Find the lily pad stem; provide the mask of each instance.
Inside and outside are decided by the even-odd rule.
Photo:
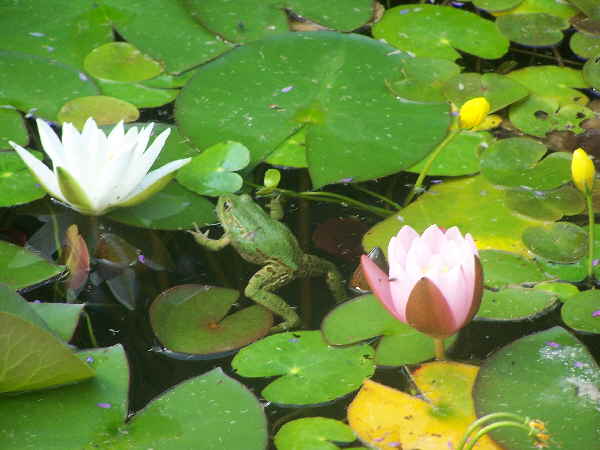
[[[444,360],[446,359],[445,352],[445,348],[443,339],[434,338],[435,350],[435,356],[436,360]]]
[[[529,434],[531,430],[530,427],[522,423],[509,420],[510,421],[502,421],[496,422],[483,428],[477,432],[473,438],[466,442],[464,436],[462,442],[457,446],[457,450],[471,450],[480,438],[487,434],[495,429],[505,427],[512,427],[521,428]]]
[[[458,126],[458,116],[454,116],[454,120],[446,137],[433,151],[428,157],[423,168],[420,173],[415,183],[404,202],[404,207],[408,206],[418,192],[422,190],[423,181],[428,174],[434,161],[446,146],[461,130]]]
[[[588,276],[591,282],[594,276],[593,271],[594,242],[594,233],[595,217],[592,200],[592,192],[586,192],[585,196],[586,200],[588,215],[588,259],[587,263],[588,269]]]

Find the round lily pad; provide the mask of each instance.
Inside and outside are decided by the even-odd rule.
[[[556,221],[567,215],[575,215],[584,211],[585,207],[585,202],[583,194],[571,185],[564,185],[559,188],[547,191],[534,190],[530,188],[521,187],[512,189],[506,191],[506,204],[514,211],[529,217],[540,220],[551,221]]]
[[[46,192],[41,187],[36,179],[16,152],[11,150],[4,152],[0,152],[0,207],[14,206],[31,202],[45,196]],[[44,158],[40,152],[31,151],[38,159]]]
[[[433,358],[435,354],[434,342],[430,337],[401,322],[391,315],[373,295],[369,294],[343,303],[330,312],[325,318],[321,326],[324,338],[332,345],[345,345],[354,344],[381,336],[376,346],[375,363],[379,366],[391,367],[418,363]],[[445,344],[448,348],[454,343],[456,335],[445,340]],[[357,321],[358,316],[361,320]]]
[[[103,45],[92,50],[86,57],[84,61],[85,70],[90,74],[99,79],[123,82],[133,82],[140,81],[152,78],[158,75],[162,72],[162,68],[159,62],[154,60],[150,57],[141,53],[136,47],[129,43],[125,42],[112,42]]]
[[[600,333],[600,292],[596,290],[589,290],[577,294],[569,298],[561,310],[561,316],[566,325],[575,330],[590,333]]]
[[[567,20],[576,15],[578,11],[570,2],[560,2],[544,0],[526,0],[522,2],[509,12],[511,14],[528,14],[543,13],[562,18]]]
[[[501,411],[506,411],[542,421],[551,437],[550,444],[552,448],[592,449],[600,439],[600,411],[598,407],[598,394],[600,383],[600,371],[595,361],[582,344],[562,328],[555,327],[548,330],[524,337],[506,346],[484,361],[477,377],[473,392],[478,417]],[[513,427],[502,427],[491,431],[491,437],[505,449],[523,449],[531,447],[531,437],[521,430]]]
[[[234,172],[242,169],[248,165],[250,156],[247,148],[238,142],[226,141],[212,146],[193,158],[191,162],[179,170],[177,174],[177,181],[187,188],[199,194],[213,196],[218,196],[222,194],[237,192],[242,186],[243,182],[242,177]]]
[[[98,90],[85,74],[71,67],[46,58],[15,52],[0,51],[0,84],[3,88],[0,92],[0,104],[11,105],[22,111],[34,113],[38,116],[49,120],[56,121],[60,107],[68,100],[83,96],[92,96],[97,94]]]
[[[321,417],[307,417],[285,423],[279,430],[275,436],[274,443],[278,450],[334,450],[340,448],[334,443],[350,443],[356,440],[356,436],[350,427],[346,424],[337,420]]]
[[[21,113],[14,108],[6,107],[0,107],[0,149],[7,149],[12,148],[9,143],[10,140],[22,146],[26,146],[29,141],[29,135],[25,126]]]
[[[600,89],[600,51],[597,54],[591,57],[584,65],[582,71],[584,80],[592,87],[596,89]]]
[[[585,59],[590,58],[600,53],[600,36],[596,35],[591,35],[586,33],[580,32],[576,32],[571,36],[570,43],[570,47],[572,51],[580,57]]]
[[[176,89],[170,89],[156,88],[149,86],[145,83],[125,83],[103,80],[96,80],[99,86],[103,95],[116,98],[132,104],[139,108],[149,108],[162,106],[174,100],[180,92]]]
[[[501,32],[510,40],[519,44],[528,46],[539,47],[553,46],[561,42],[564,36],[562,31],[570,26],[567,19],[544,13],[535,13],[533,14],[508,14],[500,16],[496,19],[496,23]]]
[[[531,252],[544,258],[555,262],[564,263],[572,263],[582,258],[587,252],[587,247],[588,243],[587,232],[578,226],[568,222],[559,222],[550,224],[527,228],[523,233],[522,238],[524,243]]]
[[[192,284],[173,287],[162,293],[153,301],[149,311],[151,324],[156,335],[163,345],[175,352],[202,355],[222,353],[243,347],[267,334],[273,323],[272,314],[261,306],[255,305],[236,312],[226,317],[228,311],[239,296],[238,291],[225,288]]]
[[[533,189],[546,190],[558,187],[571,179],[571,155],[563,152],[552,153],[543,159],[540,159],[548,152],[544,145],[530,138],[516,137],[496,141],[483,154],[481,158],[481,172],[490,181],[495,184],[514,187],[523,186]]]
[[[123,37],[142,52],[161,62],[169,73],[181,73],[215,57],[231,48],[231,45],[215,35],[194,20],[186,10],[182,2],[175,2],[168,0],[130,0],[126,2],[119,0],[103,0],[102,4],[106,15],[112,24]]]
[[[18,289],[38,283],[59,274],[64,270],[63,266],[56,265],[49,262],[32,252],[28,250],[5,241],[0,241],[0,265],[3,269],[0,272],[0,282],[8,286],[13,289]]]
[[[493,291],[485,290],[481,305],[476,317],[478,319],[503,320],[517,321],[522,320],[531,320],[535,317],[548,311],[555,307],[558,301],[558,296],[550,292],[519,287],[515,287]]]
[[[506,287],[510,285],[543,281],[547,278],[535,263],[518,254],[496,250],[483,250],[478,253],[483,267],[484,279],[484,283],[486,287],[497,289]]]
[[[393,46],[417,56],[455,60],[460,58],[460,53],[455,49],[487,59],[494,59],[499,58],[507,52],[509,41],[501,34],[495,24],[472,13],[450,7],[424,4],[414,4],[412,5],[401,5],[387,10],[381,20],[374,25],[373,34],[376,39],[384,39]]]
[[[490,104],[490,112],[495,112],[527,96],[529,92],[527,88],[518,82],[508,77],[493,73],[478,74],[476,73],[464,73],[454,77],[446,82],[443,87],[443,91],[446,98],[456,105],[461,105],[470,99],[478,97],[485,97]]]
[[[583,121],[594,117],[594,112],[582,104],[574,103],[568,103],[561,105],[560,100],[550,97],[544,97],[536,95],[532,95],[524,101],[517,104],[512,105],[509,111],[509,117],[514,126],[526,133],[536,136],[543,137],[549,132],[567,130],[577,134],[585,131],[580,126]],[[588,100],[582,93],[579,97]]]
[[[192,229],[196,224],[199,228],[215,221],[216,217],[213,204],[205,198],[198,195],[184,188],[175,181],[171,181],[166,187],[145,201],[132,207],[120,208],[110,212],[107,216],[116,221],[139,227],[152,229],[173,230]]]
[[[346,179],[365,180],[397,172],[422,159],[445,137],[450,120],[447,103],[426,104],[400,101],[385,88],[385,81],[395,78],[409,58],[405,55],[395,53],[393,48],[381,42],[358,35],[346,35],[329,32],[288,33],[249,43],[198,69],[196,76],[185,86],[176,103],[176,118],[181,131],[200,149],[227,140],[243,143],[251,152],[251,167],[262,161],[282,143],[302,127],[306,127],[306,147],[310,175],[316,187]]]
[[[120,121],[129,122],[135,121],[139,116],[139,111],[135,106],[127,102],[112,97],[104,96],[89,96],[85,97],[79,97],[64,104],[58,114],[58,120],[64,123],[69,122],[81,129],[88,118],[93,117],[98,125],[105,125],[114,124]]]
[[[537,284],[532,288],[544,291],[552,292],[558,295],[559,299],[563,302],[573,296],[579,293],[579,289],[574,285],[569,283],[553,281],[546,281]]]
[[[371,376],[374,371],[373,357],[375,351],[368,345],[356,345],[343,348],[336,348],[328,345],[323,339],[320,331],[301,331],[275,334],[245,347],[235,356],[231,364],[238,374],[245,377],[270,377],[279,376],[261,391],[262,396],[269,401],[280,404],[295,405],[319,404],[333,400],[359,388],[363,380]]]
[[[588,98],[581,92],[573,88],[583,89],[588,87],[587,83],[583,79],[581,71],[569,67],[547,66],[530,66],[525,68],[513,71],[506,75],[527,87],[533,94],[543,97],[550,97],[558,99],[560,104],[571,103],[587,104]]]
[[[220,0],[186,0],[185,6],[199,23],[231,42],[248,42],[289,31],[289,24],[288,15],[295,15],[328,28],[345,31],[351,31],[362,26],[372,19],[374,12],[374,3],[370,0],[347,0],[342,3],[331,3],[318,0],[288,0],[284,5],[278,0],[238,0],[231,2],[224,2]]]

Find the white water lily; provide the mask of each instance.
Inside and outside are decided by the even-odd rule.
[[[14,142],[9,142],[42,186],[51,196],[84,214],[93,215],[100,215],[116,207],[132,206],[141,202],[160,190],[174,177],[175,171],[189,162],[191,158],[181,159],[170,162],[148,173],[148,171],[160,153],[170,132],[168,128],[156,137],[150,146],[146,149],[152,131],[153,123],[141,128],[131,127],[125,132],[123,122],[119,122],[107,136],[99,127],[91,116],[86,122],[81,133],[70,123],[64,123],[62,129],[62,141],[45,121],[36,119],[42,146],[52,161],[52,170],[25,149]]]

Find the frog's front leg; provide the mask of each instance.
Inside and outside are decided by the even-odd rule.
[[[188,230],[189,233],[193,235],[196,242],[209,250],[213,251],[217,251],[221,249],[230,244],[231,240],[227,233],[223,235],[220,239],[212,239],[208,237],[208,232],[204,233],[200,231],[198,227],[194,223],[195,231]]]
[[[345,301],[347,297],[344,286],[343,279],[341,275],[334,264],[322,258],[309,254],[304,254],[302,258],[301,268],[298,277],[308,277],[325,276],[325,280],[336,302],[339,303]]]
[[[244,292],[245,296],[260,304],[284,319],[283,322],[271,328],[271,332],[278,332],[293,328],[299,324],[299,317],[295,310],[290,306],[281,297],[271,292],[287,284],[295,278],[293,272],[288,268],[280,264],[269,263],[256,272],[249,281]]]

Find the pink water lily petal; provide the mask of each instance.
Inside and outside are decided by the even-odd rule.
[[[430,336],[440,339],[444,339],[456,333],[459,327],[455,321],[450,307],[443,295],[436,285],[427,278],[423,278],[417,282],[410,295],[406,309],[406,316],[408,324],[414,328]]]
[[[394,302],[390,290],[390,283],[388,279],[388,275],[384,272],[366,255],[361,255],[361,265],[365,278],[373,293],[394,316],[398,317],[397,312],[394,306]]]

